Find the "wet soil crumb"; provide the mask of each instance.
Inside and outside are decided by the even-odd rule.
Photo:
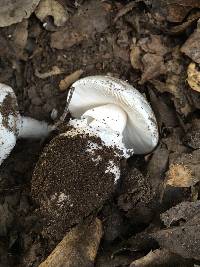
[[[62,239],[67,230],[74,224],[79,222],[86,216],[96,209],[99,208],[112,193],[115,187],[115,174],[112,173],[111,166],[119,167],[119,158],[115,155],[115,150],[102,144],[100,138],[88,136],[80,133],[79,135],[67,137],[66,135],[60,135],[54,138],[45,148],[37,164],[33,174],[32,183],[32,196],[40,206],[37,212],[42,218],[43,232],[45,237],[58,240]]]
[[[15,123],[14,125],[10,124],[9,119],[10,116],[12,116],[16,118],[18,115],[17,109],[18,111],[17,101],[15,97],[10,93],[8,93],[5,97],[1,105],[0,106],[0,112],[2,116],[2,125],[10,131],[12,132],[16,132],[16,127]]]
[[[134,223],[138,224],[143,223],[149,223],[152,219],[152,214],[153,216],[152,210],[148,207],[151,202],[152,202],[155,195],[155,193],[150,183],[148,175],[144,176],[138,169],[134,168],[129,171],[125,177],[123,177],[121,186],[121,190],[120,194],[118,198],[118,204],[119,208],[125,212],[126,217],[132,218],[134,219]]]

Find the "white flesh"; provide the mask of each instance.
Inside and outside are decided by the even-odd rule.
[[[47,123],[43,121],[39,121],[35,119],[28,117],[23,117],[22,115],[21,120],[18,130],[18,138],[32,138],[37,139],[47,137],[50,132],[52,131],[52,127],[47,124]]]
[[[105,128],[109,128],[113,130],[122,134],[126,125],[127,121],[127,115],[122,108],[121,109],[118,105],[112,104],[107,104],[89,110],[85,112],[82,116],[83,118],[87,118],[94,121],[89,122],[91,126],[94,123],[98,122],[102,124],[105,124]]]
[[[0,84],[0,107],[1,107],[7,95],[10,95],[13,99],[13,105],[12,109],[17,108],[14,115],[10,114],[5,119],[5,114],[0,114],[0,166],[3,160],[7,158],[14,147],[16,143],[16,139],[19,137],[24,138],[41,138],[46,137],[53,128],[45,122],[41,122],[31,118],[25,117],[21,117],[18,110],[17,104],[17,100],[14,92],[12,88],[4,84]],[[6,128],[5,124],[5,120],[8,125]]]
[[[123,141],[127,149],[134,149],[134,152],[138,154],[143,154],[151,152],[154,149],[158,142],[158,132],[156,120],[153,112],[145,97],[137,90],[129,84],[116,78],[105,76],[90,76],[79,80],[72,85],[75,89],[69,106],[69,110],[74,118],[80,118],[86,112],[94,108],[108,104],[114,104],[119,106],[127,115],[127,123],[123,133]]]

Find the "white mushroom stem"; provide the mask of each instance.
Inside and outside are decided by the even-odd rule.
[[[87,133],[94,136],[98,137],[103,141],[105,145],[118,148],[121,152],[121,156],[128,157],[130,156],[130,152],[134,152],[129,150],[124,146],[123,140],[123,132],[125,128],[127,120],[127,114],[123,110],[123,109],[118,106],[114,104],[107,104],[87,110],[81,117],[80,119],[73,119],[68,123],[73,126],[77,130],[73,130],[67,133],[68,137],[70,135],[82,134]]]
[[[49,126],[46,122],[42,121],[38,121],[34,119],[28,117],[24,117],[20,115],[16,96],[12,88],[5,84],[0,83],[0,166],[3,161],[7,158],[14,147],[16,143],[17,138],[43,138],[47,136],[55,127],[53,126]]]
[[[119,133],[122,134],[126,125],[127,119],[127,115],[122,108],[114,104],[106,104],[89,110],[85,112],[82,116],[84,118],[88,118],[88,123],[92,126],[93,126],[97,127],[101,125],[101,127],[109,128],[114,131]]]
[[[47,137],[49,133],[53,130],[53,127],[49,125],[45,122],[43,121],[39,121],[35,119],[28,117],[24,117],[22,116],[20,121],[20,125],[18,127],[18,138],[36,138],[34,139],[40,138]]]

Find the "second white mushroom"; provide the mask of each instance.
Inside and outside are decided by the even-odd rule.
[[[0,83],[0,166],[3,161],[7,158],[14,147],[16,143],[17,138],[41,138],[46,137],[52,130],[54,128],[43,121],[39,121],[35,119],[28,117],[21,116],[18,109],[18,105],[15,93],[11,87],[4,84]]]

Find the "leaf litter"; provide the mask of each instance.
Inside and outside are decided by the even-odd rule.
[[[64,109],[69,85],[81,75],[105,74],[127,80],[143,93],[145,93],[153,108],[157,117],[160,135],[160,144],[151,154],[143,156],[134,155],[126,162],[122,162],[122,175],[121,180],[112,196],[102,202],[93,210],[84,213],[77,220],[77,226],[72,225],[64,235],[68,237],[79,229],[80,247],[76,237],[67,250],[74,264],[79,265],[76,261],[81,258],[85,260],[80,266],[94,265],[99,267],[138,266],[152,266],[159,263],[165,266],[194,266],[194,261],[199,261],[199,205],[200,179],[199,174],[200,146],[199,142],[200,130],[200,118],[198,112],[200,108],[199,69],[199,31],[200,5],[198,0],[174,0],[112,1],[102,1],[98,0],[82,1],[43,0],[39,1],[11,1],[0,1],[0,81],[12,85],[17,96],[21,113],[40,119],[51,120],[51,115],[54,110],[60,118]],[[0,174],[1,206],[0,235],[0,254],[4,266],[38,266],[48,260],[59,245],[64,236],[59,232],[60,238],[56,241],[44,235],[43,221],[35,211],[38,207],[31,197],[30,188],[33,169],[45,144],[31,141],[19,141],[14,151],[1,167]],[[91,225],[96,225],[100,218],[105,235],[100,231],[91,235]],[[90,252],[77,249],[86,244],[92,247]],[[92,238],[83,240],[84,233]],[[72,258],[75,252],[80,257]]]

